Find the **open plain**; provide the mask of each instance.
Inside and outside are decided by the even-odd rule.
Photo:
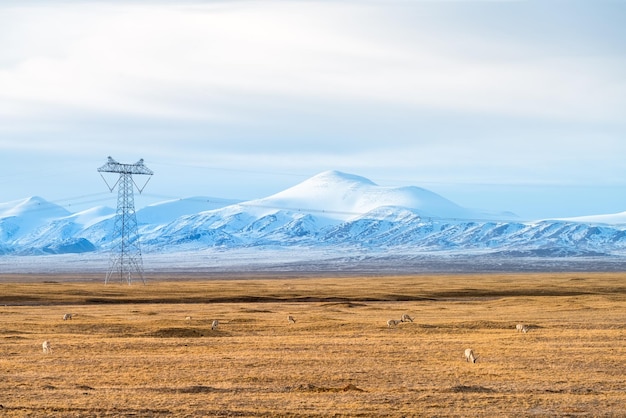
[[[403,417],[496,416],[623,416],[626,403],[626,273],[577,273],[385,276],[377,277],[231,277],[204,279],[197,276],[161,276],[148,278],[147,284],[106,284],[94,276],[0,276],[0,415],[8,417],[135,416],[149,417],[242,416],[316,417],[321,416]],[[399,318],[407,312],[414,320],[389,327],[386,320]],[[465,362],[464,349],[472,348],[479,359],[474,363]],[[516,332],[517,323],[528,325],[528,333]],[[51,353],[43,353],[42,342],[50,341]],[[220,321],[217,329],[210,329],[214,319]]]

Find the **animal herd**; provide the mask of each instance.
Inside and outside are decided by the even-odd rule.
[[[393,319],[389,319],[387,322],[387,326],[391,328],[396,326],[404,322],[413,322],[413,318],[412,318],[407,314],[403,314],[399,320]],[[474,353],[473,349],[467,348],[464,352],[464,356],[467,362],[476,363],[478,357]],[[516,332],[526,333],[530,330],[527,325],[520,323],[516,325]]]
[[[399,320],[391,319],[390,318],[387,322],[387,326],[389,327],[393,327],[399,325],[400,323],[407,322],[413,322],[413,318],[408,315],[405,312]]]
[[[465,358],[467,362],[476,363],[478,357],[476,357],[472,349],[471,348],[467,348],[464,353]],[[520,323],[516,325],[516,331],[518,332],[527,333],[529,330],[528,326]]]
[[[386,325],[390,328],[405,322],[413,322],[413,318],[408,314],[404,313],[399,320],[393,319],[389,319]],[[467,348],[464,352],[464,356],[467,362],[476,363],[477,359],[478,359],[471,348]],[[51,342],[47,340],[42,343],[43,354],[52,354]],[[522,323],[518,323],[515,328],[517,332],[526,333],[529,331],[528,326]],[[216,330],[219,325],[219,320],[216,319],[212,321],[211,328],[212,330]],[[287,319],[288,324],[295,324],[296,322],[295,318],[290,314]],[[70,313],[63,314],[63,320],[71,320],[74,315]],[[192,317],[188,316],[184,318],[187,321],[191,321]]]

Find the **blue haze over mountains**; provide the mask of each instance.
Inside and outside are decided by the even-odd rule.
[[[574,219],[523,221],[510,213],[500,213],[464,208],[437,194],[419,187],[382,187],[360,176],[335,171],[327,171],[274,195],[252,201],[236,202],[204,197],[193,197],[150,205],[136,212],[143,254],[161,254],[219,249],[224,251],[246,249],[271,249],[278,252],[299,249],[353,249],[366,256],[413,254],[497,254],[512,257],[549,257],[622,256],[626,247],[626,217],[624,213]],[[105,253],[111,248],[115,208],[101,206],[75,213],[39,197],[32,198],[0,204],[0,254],[4,256]]]

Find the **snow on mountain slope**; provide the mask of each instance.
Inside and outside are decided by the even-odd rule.
[[[67,220],[83,226],[81,227],[86,228],[103,221],[115,215],[115,210],[109,207],[103,206],[99,206],[75,213],[66,217]]]
[[[610,224],[618,225],[621,224],[626,224],[626,211],[623,212],[612,214],[596,215],[566,218],[560,218],[556,220],[559,220],[573,222],[589,223]]]
[[[143,224],[161,224],[168,223],[175,219],[183,216],[221,208],[238,203],[239,201],[228,199],[205,197],[189,197],[191,198],[178,199],[162,202],[147,206],[141,209],[136,212],[138,223]]]
[[[272,196],[247,202],[233,202],[210,198],[198,197],[168,201],[138,210],[137,216],[141,246],[146,254],[158,254],[205,251],[211,249],[234,252],[245,249],[272,249],[272,255],[282,251],[300,251],[305,259],[308,252],[323,253],[332,258],[334,253],[353,254],[357,257],[387,257],[398,254],[413,255],[425,252],[500,254],[507,256],[589,256],[626,254],[626,222],[596,222],[623,219],[626,213],[584,218],[595,222],[584,222],[582,218],[528,222],[513,221],[506,218],[487,217],[462,207],[430,191],[416,187],[382,187],[360,176],[328,170]],[[77,253],[107,251],[114,243],[112,237],[115,209],[99,207],[73,214],[40,198],[34,198],[0,204],[0,255]]]
[[[409,207],[421,216],[460,217],[476,216],[474,212],[465,209],[432,192],[415,187],[381,187],[363,177],[334,171],[328,171],[317,175],[289,189],[268,197],[182,217],[171,223],[157,228],[145,228],[145,244],[152,246],[169,245],[183,242],[188,246],[194,241],[200,243],[211,237],[223,245],[229,245],[236,242],[240,245],[283,245],[287,242],[313,240],[320,236],[326,228],[334,227],[343,222],[364,217],[397,217],[404,207]]]
[[[325,171],[297,185],[271,196],[246,203],[251,207],[283,209],[313,213],[317,216],[344,221],[355,218],[380,207],[389,206],[405,207],[414,209],[425,217],[466,218],[477,217],[476,213],[461,207],[433,192],[417,187],[388,187],[380,186],[363,177],[336,171]]]
[[[22,221],[31,220],[37,223],[41,222],[43,220],[70,215],[72,213],[65,209],[38,196],[34,196],[21,200],[13,201],[5,203],[0,203],[0,218],[15,217],[19,217]]]
[[[37,196],[24,199],[0,204],[0,241],[10,242],[17,240],[22,237],[39,228],[52,220],[70,215],[71,213],[62,207],[47,201]]]

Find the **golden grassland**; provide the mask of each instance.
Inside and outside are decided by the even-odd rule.
[[[43,280],[6,276],[0,278],[0,416],[149,416],[305,416],[408,416],[625,416],[626,399],[626,273],[447,275],[387,277],[290,278],[186,280],[182,277],[158,277],[143,284],[110,284],[49,276]],[[415,319],[389,329],[385,321],[399,318],[405,312]],[[462,351],[471,347],[479,358],[475,364],[465,362]],[[526,334],[514,331],[518,321],[531,326]],[[53,353],[43,354],[42,341],[50,340]],[[214,318],[221,322],[217,330],[210,330]],[[63,313],[73,313],[74,319],[63,321]],[[287,315],[295,316],[297,323],[288,324]]]

